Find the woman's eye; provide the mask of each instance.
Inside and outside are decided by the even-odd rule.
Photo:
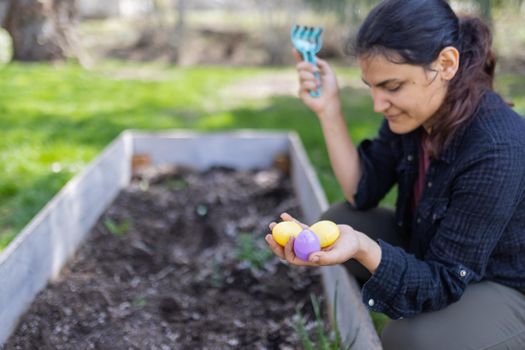
[[[392,87],[388,87],[385,89],[389,92],[395,92],[400,90],[401,89],[401,85],[397,85],[399,86]]]

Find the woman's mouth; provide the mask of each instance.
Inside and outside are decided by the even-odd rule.
[[[402,113],[397,113],[399,114],[392,114],[386,115],[385,113],[384,117],[388,120],[394,120],[398,118]]]

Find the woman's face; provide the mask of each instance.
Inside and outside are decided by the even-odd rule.
[[[420,66],[405,64],[397,64],[390,61],[382,55],[378,54],[359,59],[359,63],[363,81],[369,86],[373,100],[375,112],[383,114],[387,120],[391,131],[397,134],[409,133],[422,125],[429,133],[431,129],[429,120],[437,111],[443,102],[446,94],[448,84],[446,80],[441,79],[439,68],[434,71],[426,70]]]

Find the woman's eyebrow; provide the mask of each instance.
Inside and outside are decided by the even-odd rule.
[[[376,87],[383,87],[389,84],[394,82],[398,83],[400,82],[398,79],[394,78],[390,79],[388,79],[383,81],[379,83],[374,85]],[[364,78],[361,78],[364,83],[365,84],[370,87],[371,85],[371,84],[367,82]]]

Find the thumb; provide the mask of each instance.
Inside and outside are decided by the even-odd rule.
[[[322,72],[325,73],[329,73],[332,71],[331,67],[328,63],[328,62],[324,60],[319,58],[316,55],[316,61],[317,65]]]
[[[310,255],[308,260],[313,263],[320,265],[334,265],[342,263],[346,261],[345,257],[344,257],[336,250],[331,250],[329,251],[321,251],[315,252]]]

